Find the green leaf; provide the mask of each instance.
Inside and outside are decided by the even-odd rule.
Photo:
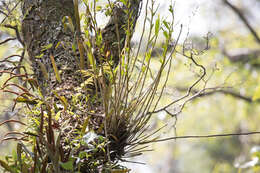
[[[169,35],[167,31],[164,31],[163,33],[166,39],[169,39]]]
[[[55,116],[54,118],[57,122],[59,120],[61,113],[61,111],[58,111]]]
[[[127,1],[125,0],[119,0],[125,5],[127,5]]]
[[[86,118],[82,126],[81,132],[84,133],[86,132],[86,129],[89,123],[89,118]]]
[[[98,12],[102,10],[102,6],[97,6],[96,9],[97,13]]]
[[[260,99],[260,84],[256,89],[252,98],[253,101],[255,101],[259,99]]]
[[[145,61],[148,62],[150,61],[151,57],[152,50],[151,50],[147,52],[145,57]]]
[[[55,49],[57,49],[61,43],[60,41],[56,44]]]
[[[72,45],[72,49],[75,54],[76,52],[76,44],[74,42]]]
[[[63,163],[64,162],[60,162],[61,167],[66,170],[71,170],[72,172],[73,168],[73,160],[70,160],[70,161]]]
[[[94,58],[92,53],[90,52],[86,53],[88,54],[88,60],[90,64],[94,69],[95,70],[96,70],[96,66]]]
[[[169,7],[169,10],[172,14],[173,12],[173,6],[171,4]]]
[[[44,53],[41,54],[34,57],[36,58],[41,58],[45,55],[44,54]]]
[[[22,96],[24,97],[20,96],[15,99],[17,101],[15,102],[22,103],[26,103],[32,105],[38,104],[37,103],[37,101],[29,98],[29,97]]]
[[[141,70],[143,71],[141,72],[145,72],[147,68],[146,66],[142,66]]]
[[[42,47],[42,51],[44,51],[48,49],[52,48],[53,44],[51,42],[50,44],[43,46]]]
[[[160,17],[158,17],[157,21],[156,19],[155,30],[155,35],[157,36],[159,32],[160,24]]]
[[[168,22],[164,20],[163,23],[165,27],[169,30],[170,30],[169,23]]]

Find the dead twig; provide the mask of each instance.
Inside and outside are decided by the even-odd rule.
[[[150,143],[155,143],[167,141],[171,140],[182,139],[193,139],[210,138],[227,137],[238,136],[242,136],[255,135],[259,135],[260,133],[259,131],[255,131],[255,132],[236,133],[219,134],[207,135],[194,135],[182,136],[178,136],[166,138],[161,139],[157,140],[148,141],[137,143],[138,144],[142,145]]]
[[[25,45],[22,39],[21,38],[20,33],[17,26],[14,26],[7,24],[5,25],[4,26],[4,27],[9,28],[15,30],[17,40],[23,45],[21,46],[25,46]]]
[[[216,87],[214,88],[206,88],[201,92],[199,92],[201,93],[194,98],[194,99],[197,98],[206,96],[210,96],[217,93],[220,93],[232,96],[232,97],[240,99],[245,101],[249,103],[252,103],[253,102],[252,97],[248,96],[246,96],[242,95],[237,92],[221,87]],[[187,88],[179,87],[175,88],[180,91],[187,91]],[[191,93],[198,93],[199,91],[195,89],[192,89]],[[259,100],[255,102],[260,102],[260,100]]]
[[[187,58],[189,58],[196,66],[201,68],[202,70],[202,74],[188,89],[187,93],[183,96],[173,101],[169,104],[161,108],[151,112],[148,112],[148,114],[152,114],[164,111],[174,117],[180,113],[184,107],[186,103],[201,93],[204,90],[199,91],[196,95],[194,95],[183,103],[181,106],[181,108],[178,112],[173,114],[168,111],[167,109],[174,104],[190,96],[191,93],[193,88],[201,81],[202,81],[206,74],[206,68],[202,65],[197,63],[197,62],[193,57],[193,55],[192,52],[190,56],[189,56],[185,54],[181,54]]]
[[[5,41],[0,42],[0,46],[1,45],[13,40],[16,40],[16,38],[8,38],[4,40]]]

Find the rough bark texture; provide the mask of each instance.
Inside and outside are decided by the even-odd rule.
[[[23,4],[23,11],[24,17],[22,25],[22,32],[29,56],[32,63],[33,70],[44,95],[49,96],[51,90],[62,90],[63,94],[62,95],[72,94],[71,92],[72,88],[78,85],[80,77],[75,73],[78,68],[78,56],[74,55],[71,48],[73,43],[74,33],[68,29],[64,28],[62,20],[65,16],[70,16],[74,18],[74,14],[73,9],[74,9],[73,0],[47,0],[43,1],[37,0],[25,0]],[[50,57],[52,54],[54,58],[58,69],[61,70],[61,83],[58,82],[55,76]],[[56,47],[58,43],[60,43],[58,47]],[[53,45],[50,47],[47,45]]]
[[[133,32],[138,16],[141,0],[132,0],[129,2],[130,6],[129,10],[131,14],[132,15],[130,20],[129,21],[129,16],[126,14],[124,10],[128,9],[123,5],[119,3],[116,3],[113,9],[112,15],[109,21],[105,27],[102,31],[103,40],[104,48],[104,52],[111,51],[110,53],[113,59],[115,67],[119,62],[119,58],[121,51],[124,46],[126,37],[126,33],[125,30],[127,29],[128,21],[130,24],[130,31]],[[97,54],[98,53],[94,52],[96,56]],[[98,62],[100,58],[99,56],[98,60]],[[103,58],[105,57],[100,57]]]
[[[79,50],[73,51],[71,46],[75,43],[76,35],[70,27],[64,27],[68,19],[68,15],[72,20],[75,27],[75,17],[73,0],[24,0],[22,4],[23,19],[22,24],[22,34],[29,57],[32,63],[32,67],[36,78],[38,82],[44,97],[51,104],[56,103],[58,99],[54,95],[63,96],[68,100],[70,106],[73,96],[80,95],[83,99],[89,94],[89,88],[83,88],[81,87],[86,79],[78,72],[83,69],[79,66],[80,59]],[[111,17],[108,23],[101,32],[103,37],[103,43],[104,51],[96,47],[93,53],[94,57],[97,61],[97,64],[101,65],[105,58],[111,58],[115,67],[120,61],[120,53],[125,44],[126,37],[125,28],[129,20],[131,23],[131,34],[132,36],[142,0],[131,0],[129,8],[131,15],[130,21],[125,11],[127,7],[119,3],[115,3],[113,7]],[[61,117],[58,123],[62,124],[66,121],[69,122],[69,128],[60,131],[61,135],[61,147],[60,152],[62,161],[67,161],[73,149],[68,146],[68,142],[65,138],[71,140],[76,137],[75,129],[80,129],[88,115],[85,112],[93,110],[101,116],[104,111],[100,99],[93,104],[88,106],[88,102],[82,101],[78,105],[68,109],[74,112],[77,116],[67,115],[66,111],[62,113]],[[110,145],[111,157],[112,161],[117,159],[124,155],[124,148],[127,144],[127,139],[129,135],[126,130],[127,126],[126,119],[112,119],[108,120],[110,127],[107,127],[109,135],[113,137]],[[90,122],[94,130],[99,128],[102,124],[105,117],[92,117]],[[83,165],[82,172],[89,172],[88,164]],[[57,71],[55,72],[54,64],[56,64],[61,80],[57,80]],[[82,150],[87,150],[84,147],[72,152],[78,153]],[[108,158],[104,155],[101,163],[105,163]],[[104,130],[98,133],[105,136]],[[86,52],[84,53],[85,62],[87,60]],[[53,58],[56,63],[53,64]],[[89,68],[86,65],[85,69]]]

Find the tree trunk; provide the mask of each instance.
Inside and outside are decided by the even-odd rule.
[[[48,104],[43,107],[42,112],[54,110],[47,105],[52,105],[56,106],[63,105],[54,111],[56,114],[59,109],[62,113],[56,123],[51,116],[49,117],[50,129],[58,123],[58,127],[55,130],[59,132],[60,136],[60,143],[58,151],[50,147],[46,149],[60,155],[61,161],[65,162],[69,161],[71,155],[75,155],[89,147],[74,148],[69,143],[78,136],[77,132],[84,126],[84,122],[89,121],[89,127],[101,136],[112,136],[109,146],[106,152],[97,152],[93,157],[97,158],[91,160],[99,160],[99,165],[104,165],[108,162],[117,160],[124,155],[124,148],[126,145],[127,135],[124,130],[120,129],[117,131],[107,131],[113,134],[105,134],[104,121],[104,105],[102,105],[102,99],[98,99],[101,95],[99,85],[89,85],[85,86],[83,83],[91,77],[85,76],[81,72],[90,68],[88,53],[85,45],[82,46],[84,38],[77,27],[77,18],[76,9],[73,0],[23,0],[22,5],[23,18],[22,25],[22,33],[27,51],[32,64],[32,68],[42,94],[44,102]],[[102,40],[101,46],[95,46],[95,50],[91,53],[94,57],[98,66],[102,66],[106,59],[111,59],[113,68],[117,66],[120,62],[120,55],[125,43],[127,37],[131,38],[133,33],[142,0],[130,0],[128,8],[123,4],[118,2],[111,5],[112,11],[109,21],[105,27],[101,30]],[[89,160],[87,158],[81,166],[81,172],[97,171],[97,166],[93,169]],[[119,121],[111,123],[109,125],[119,124],[127,128],[127,124],[122,123],[122,120],[115,119],[106,121]],[[129,24],[131,33],[127,36],[124,28]],[[86,98],[98,96],[95,101],[90,103]],[[44,137],[50,139],[54,132],[51,132]],[[52,163],[57,165],[57,159],[50,158]],[[73,28],[70,27],[70,19],[72,20]],[[85,113],[91,111],[92,115]],[[127,8],[130,13],[125,13]],[[113,154],[107,153],[111,150]],[[82,62],[86,62],[82,67]],[[130,19],[129,14],[132,14]],[[97,91],[94,95],[94,91]]]

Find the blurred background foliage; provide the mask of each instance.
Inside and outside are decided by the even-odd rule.
[[[260,45],[235,12],[222,1],[208,1],[202,0],[181,2],[177,0],[175,3],[175,21],[184,24],[183,40],[188,46],[192,46],[199,51],[204,49],[207,42],[206,36],[208,36],[210,49],[198,57],[199,63],[203,64],[207,69],[207,88],[219,86],[224,87],[228,87],[228,91],[236,93],[237,96],[222,92],[216,92],[196,98],[187,104],[182,112],[178,117],[176,122],[168,123],[176,125],[165,129],[164,133],[161,137],[169,136],[202,135],[228,133],[238,133],[252,131],[259,131],[260,112],[259,101],[253,101],[252,98],[256,93],[257,88],[260,84],[259,71]],[[146,154],[138,160],[147,164],[143,166],[139,165],[129,164],[130,168],[132,167],[133,172],[147,172],[158,173],[156,172],[186,173],[201,172],[199,173],[218,172],[228,173],[231,172],[260,172],[259,168],[260,162],[258,162],[259,152],[260,136],[257,135],[253,136],[239,136],[208,139],[183,139],[162,143],[153,144],[154,151]],[[194,79],[194,69],[184,57],[180,56],[176,56],[173,69],[167,90],[171,94],[173,98],[180,95],[189,85]],[[259,33],[260,29],[260,1],[254,0],[249,1],[233,0],[230,3],[239,8],[254,29]],[[173,119],[167,114],[159,113],[154,120],[159,127],[162,122],[169,122]],[[161,105],[170,102],[169,97],[160,103]],[[161,10],[164,12],[168,5],[164,5]],[[195,89],[201,89],[202,85]]]
[[[260,44],[251,33],[234,11],[227,6],[222,0],[213,1],[199,0],[185,0],[187,1],[175,0],[175,10],[176,36],[181,23],[183,26],[183,31],[181,41],[186,46],[192,48],[200,53],[196,57],[197,61],[207,68],[207,74],[205,84],[207,88],[211,88],[220,87],[220,89],[208,94],[197,97],[186,104],[181,114],[174,118],[169,115],[161,112],[152,118],[151,123],[151,129],[155,129],[162,126],[166,121],[169,125],[162,129],[160,137],[165,137],[191,135],[202,135],[228,133],[238,133],[252,131],[260,131],[259,127],[260,117],[260,102],[252,99],[260,83]],[[260,135],[246,136],[223,137],[207,139],[181,139],[153,144],[151,147],[154,151],[148,152],[143,155],[132,160],[145,163],[145,165],[132,163],[124,163],[134,172],[139,173],[144,172],[157,173],[161,172],[168,173],[190,173],[197,172],[204,173],[259,172],[260,158]],[[176,54],[170,76],[169,84],[166,90],[167,95],[163,96],[164,99],[160,102],[158,107],[165,105],[185,93],[190,85],[197,77],[198,70],[183,56]],[[260,32],[260,0],[230,0],[230,2],[240,9],[248,21],[258,34]],[[15,114],[11,112],[12,102],[12,97],[4,93],[0,92],[0,122],[9,119]],[[15,50],[15,41],[11,45],[0,46],[0,60]],[[11,149],[14,143],[9,142],[0,143],[0,153],[12,153]],[[167,13],[163,12],[170,6],[163,0],[158,0],[160,15],[167,17]],[[154,69],[158,66],[160,51],[160,44],[158,44],[158,51],[154,52],[154,56],[152,61]],[[19,129],[21,127],[9,125],[0,127],[1,137],[9,130]],[[133,42],[138,41],[138,33],[142,28],[141,22],[141,18],[137,27]],[[5,31],[1,30],[0,35],[0,39],[4,38]],[[0,86],[4,80],[5,76],[1,76]],[[203,84],[194,89],[199,90],[203,88]],[[178,110],[178,104],[171,111]],[[204,51],[205,47],[209,49]]]

